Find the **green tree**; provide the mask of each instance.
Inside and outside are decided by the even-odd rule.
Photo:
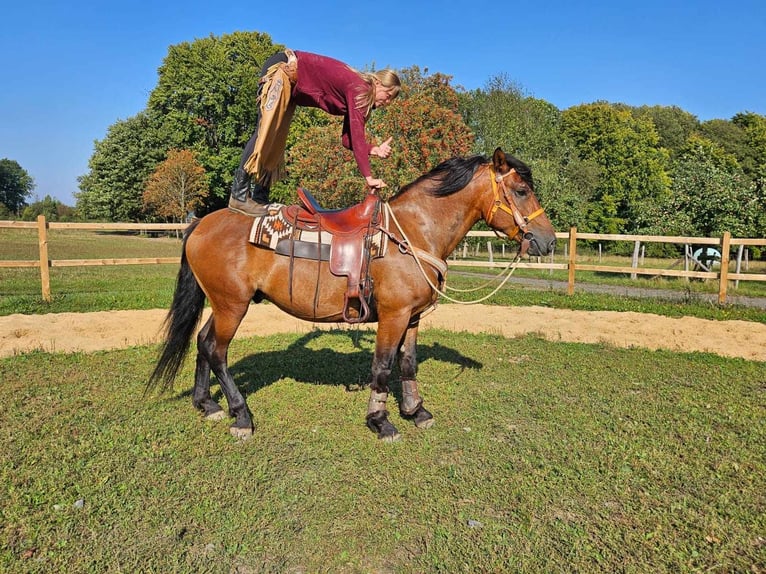
[[[147,113],[143,112],[131,118],[117,122],[110,127],[105,139],[95,143],[95,150],[89,161],[90,172],[79,178],[80,192],[75,194],[77,201],[77,210],[84,218],[105,221],[140,221],[143,216],[142,195],[146,179],[156,166],[165,156],[163,141],[159,133],[158,122]]]
[[[0,160],[0,204],[4,205],[9,212],[18,215],[26,204],[26,198],[30,196],[35,186],[33,178],[14,160],[5,158]]]
[[[593,218],[591,214],[596,203],[595,194],[599,184],[600,169],[593,161],[580,159],[576,154],[564,153],[563,155],[535,161],[533,169],[536,194],[547,215],[556,229],[567,230],[574,225],[582,232],[597,232],[592,224]]]
[[[739,126],[731,121],[722,119],[715,119],[704,122],[700,125],[700,134],[708,140],[716,144],[727,153],[736,159],[738,163],[748,155],[747,142],[747,137],[744,130]]]
[[[591,161],[600,168],[599,183],[591,213],[593,226],[600,232],[611,233],[635,232],[640,230],[642,215],[648,205],[663,200],[669,192],[670,180],[667,172],[669,159],[667,151],[659,146],[659,136],[650,118],[636,118],[630,111],[602,102],[592,104],[576,106],[564,111],[562,115],[562,131],[573,143],[581,159]]]
[[[652,207],[648,215],[653,219],[648,231],[666,235],[721,236],[726,230],[739,237],[754,236],[763,210],[758,197],[748,185],[742,170],[720,146],[702,137],[691,137],[686,148],[673,163],[673,176],[672,193],[666,200]]]
[[[683,151],[690,136],[700,130],[700,122],[696,117],[676,106],[643,106],[636,108],[631,108],[633,113],[637,118],[648,117],[653,123],[659,137],[659,145],[669,151],[672,157]]]
[[[752,113],[739,113],[732,118],[732,123],[743,130],[747,153],[738,159],[744,172],[758,187],[762,188],[766,179],[766,117]]]
[[[148,109],[155,117],[160,118],[160,131],[166,150],[173,148],[195,150],[198,159],[208,175],[211,188],[210,209],[222,206],[227,198],[234,170],[238,166],[242,150],[254,130],[257,115],[256,96],[262,62],[284,46],[273,44],[269,35],[255,32],[237,32],[218,37],[212,36],[171,46],[158,72],[158,83],[149,96]]]
[[[529,163],[539,159],[549,159],[560,156],[560,129],[561,113],[556,107],[547,102],[527,96],[519,85],[513,82],[505,75],[499,75],[492,78],[485,88],[466,93],[461,95],[461,110],[467,124],[476,135],[476,148],[480,153],[489,154],[498,146]]]
[[[145,110],[127,120],[121,120],[112,125],[104,139],[96,142],[88,173],[80,178],[80,193],[76,194],[78,211],[86,218],[116,221],[133,221],[144,217],[142,198],[147,179],[171,149],[192,149],[207,175],[211,192],[200,211],[205,212],[224,205],[235,169],[239,162],[242,150],[254,128],[257,109],[255,103],[261,63],[279,49],[266,34],[237,32],[233,34],[200,39],[171,46],[159,70],[158,83],[151,93]]]
[[[50,195],[46,195],[43,200],[33,202],[25,208],[22,214],[22,220],[29,221],[35,221],[39,215],[44,215],[47,221],[71,221],[74,217],[74,209],[53,198]]]
[[[143,196],[144,206],[147,211],[167,220],[175,222],[182,222],[186,220],[188,214],[199,207],[209,192],[204,169],[197,161],[194,153],[189,150],[170,150],[167,159],[158,165],[156,170],[149,176]]]

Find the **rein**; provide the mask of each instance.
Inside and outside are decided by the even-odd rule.
[[[398,247],[401,253],[412,255],[421,273],[433,291],[448,300],[457,304],[468,305],[480,303],[496,294],[505,284],[516,269],[516,264],[521,260],[521,253],[517,254],[515,258],[503,269],[498,277],[507,272],[507,276],[495,288],[492,292],[476,300],[470,301],[462,301],[455,299],[447,294],[445,290],[461,291],[448,287],[446,283],[446,275],[448,267],[446,262],[417,247],[412,246],[410,242],[388,203],[384,202],[387,217],[392,219],[402,237],[402,240],[397,239],[387,229],[383,230]],[[440,289],[430,278],[423,267],[423,262],[427,263],[436,269],[444,279],[444,290]],[[467,290],[462,292],[469,292],[475,290]],[[435,301],[430,307],[435,307]],[[481,285],[478,289],[485,287]]]

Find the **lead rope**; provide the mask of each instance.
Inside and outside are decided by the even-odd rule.
[[[520,254],[515,257],[500,274],[505,273],[510,267],[510,270],[505,278],[488,294],[476,300],[470,301],[462,301],[455,299],[435,285],[428,275],[423,267],[421,260],[417,253],[419,251],[427,255],[426,260],[435,258],[426,252],[411,246],[409,240],[398,221],[389,204],[386,201],[384,204],[387,212],[395,224],[404,241],[399,242],[392,238],[399,246],[400,252],[412,255],[416,262],[420,270],[430,287],[437,293],[449,301],[457,304],[466,305],[476,304],[482,302],[496,294],[507,282],[515,270],[517,264],[521,258]],[[439,259],[439,261],[445,270],[444,276],[445,290],[447,289],[446,284],[446,263]],[[436,270],[442,270],[432,262],[428,261]],[[466,290],[465,292],[469,292],[474,290]]]

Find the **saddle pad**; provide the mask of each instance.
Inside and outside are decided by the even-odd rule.
[[[292,236],[294,239],[314,243],[319,243],[321,234],[321,243],[331,244],[331,238],[330,233],[320,233],[316,231],[298,229],[284,217],[283,205],[278,204],[272,204],[267,215],[255,217],[250,230],[248,241],[253,244],[270,249],[275,250],[280,240],[288,238]]]
[[[255,217],[249,233],[248,241],[252,244],[273,250],[276,250],[280,241],[291,237],[297,241],[316,244],[333,245],[333,235],[325,230],[314,230],[298,228],[285,218],[283,206],[276,204],[272,204],[273,209],[269,208],[269,214],[263,216]],[[388,236],[378,231],[370,235],[370,254],[372,258],[381,257],[385,254],[388,241]]]

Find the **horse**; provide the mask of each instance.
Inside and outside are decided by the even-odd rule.
[[[420,428],[428,428],[435,422],[418,391],[416,348],[420,315],[435,305],[447,271],[446,260],[477,221],[483,219],[493,230],[519,242],[519,255],[545,256],[554,250],[556,232],[535,195],[531,168],[498,147],[490,158],[480,155],[448,159],[407,185],[381,205],[395,223],[383,230],[397,248],[388,249],[381,257],[370,259],[367,270],[373,287],[366,322],[377,322],[374,353],[369,378],[370,395],[365,420],[367,425],[381,440],[392,441],[400,438],[386,407],[389,391],[389,376],[397,360],[401,378],[400,415]],[[254,218],[223,208],[191,223],[184,232],[181,262],[172,303],[163,324],[165,334],[155,368],[147,384],[147,393],[159,385],[165,390],[171,389],[202,317],[205,300],[210,302],[211,314],[196,336],[197,353],[192,404],[207,419],[218,420],[226,418],[222,408],[210,395],[210,375],[212,370],[228,403],[231,435],[243,439],[251,437],[254,430],[250,412],[228,368],[227,351],[251,303],[269,302],[298,319],[321,323],[342,323],[346,318],[346,279],[332,273],[326,261],[291,258],[246,240]]]

